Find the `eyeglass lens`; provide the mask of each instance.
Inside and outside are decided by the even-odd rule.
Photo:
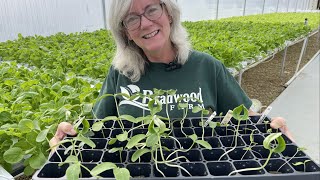
[[[136,14],[131,14],[126,17],[123,22],[125,26],[128,30],[134,30],[140,27],[141,21],[141,17],[142,15],[148,19],[151,20],[156,20],[161,17],[162,13],[162,5],[160,4],[153,4],[155,5],[148,6],[143,14],[140,15]]]

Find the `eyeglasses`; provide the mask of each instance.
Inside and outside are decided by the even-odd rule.
[[[125,28],[130,31],[135,30],[139,28],[141,24],[141,17],[143,16],[147,18],[148,20],[153,21],[158,19],[162,16],[163,10],[163,3],[159,3],[161,4],[155,4],[148,6],[145,10],[145,12],[139,15],[140,14],[129,14],[122,22]]]

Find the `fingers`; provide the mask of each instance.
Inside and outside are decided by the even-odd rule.
[[[49,142],[50,147],[54,149],[51,150],[55,150],[56,148],[55,146],[67,135],[76,135],[77,133],[73,128],[72,124],[71,124],[67,122],[61,122],[58,126],[57,130],[54,136]]]
[[[77,133],[73,128],[73,127],[70,123],[66,122],[61,122],[58,126],[55,136],[57,136],[55,137],[61,140],[67,135],[76,135]]]
[[[276,129],[280,129],[280,131],[284,134],[293,142],[295,142],[292,134],[288,128],[286,124],[286,122],[284,118],[280,117],[275,117],[274,119],[273,117],[270,124],[271,128]]]
[[[53,149],[51,150],[52,152],[56,150],[57,147],[56,146],[60,141],[61,140],[55,137],[57,136],[54,136],[49,142],[49,146]]]
[[[286,123],[284,118],[280,117],[274,117],[276,118],[272,118],[270,125],[273,129],[276,129],[286,126]]]

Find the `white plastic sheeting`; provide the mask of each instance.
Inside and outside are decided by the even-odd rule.
[[[83,31],[93,31],[104,27],[102,0],[0,0],[0,41],[3,41],[17,38],[18,33],[20,33],[24,36],[39,34],[45,36],[61,32],[69,33]]]
[[[55,34],[59,32],[70,33],[75,32],[92,31],[107,27],[106,19],[108,18],[108,12],[110,0],[0,0],[0,42],[16,39],[19,32],[24,36],[40,35],[45,36]],[[253,14],[280,12],[292,12],[305,10],[309,7],[312,0],[177,0],[182,10],[182,21],[194,21],[225,18],[233,16],[239,16]]]

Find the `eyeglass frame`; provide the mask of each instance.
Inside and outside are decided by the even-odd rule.
[[[146,9],[143,13],[139,14],[134,14],[140,18],[139,22],[139,26],[136,27],[138,28],[130,29],[128,28],[124,22],[124,20],[122,22],[122,26],[126,29],[130,31],[133,31],[139,28],[140,26],[141,28],[141,20],[142,16],[143,16],[150,21],[154,21],[158,19],[162,16],[164,11],[163,6],[164,5],[166,4],[164,2],[160,2],[159,4],[161,7],[161,11],[162,9],[161,15],[156,19],[154,19],[152,20],[145,16],[146,11],[147,13]],[[129,16],[127,16],[124,18],[125,19]],[[155,5],[154,3],[153,5]],[[148,7],[150,7],[149,5]]]

